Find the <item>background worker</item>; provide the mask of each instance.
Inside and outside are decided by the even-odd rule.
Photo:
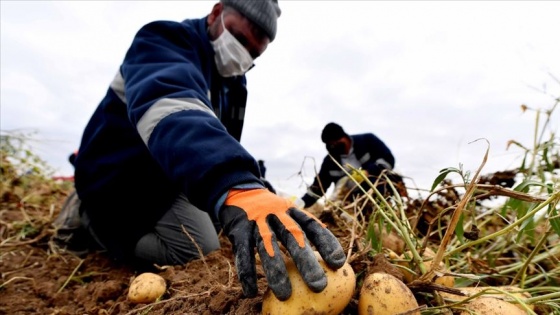
[[[329,122],[323,129],[321,135],[321,140],[325,145],[328,153],[323,160],[318,175],[303,196],[294,202],[303,208],[309,207],[316,203],[324,194],[332,184],[336,184],[342,179],[346,179],[347,173],[340,166],[344,167],[347,172],[351,173],[353,168],[357,170],[361,169],[371,182],[375,183],[382,172],[392,171],[395,164],[395,159],[390,149],[382,140],[372,133],[368,133],[348,135],[341,126],[333,122]],[[402,181],[401,177],[393,172],[386,173],[393,182]],[[357,195],[362,194],[362,190],[358,187],[353,187],[352,192]],[[377,186],[382,194],[387,190],[383,183]],[[370,188],[365,181],[362,184],[366,191]],[[345,183],[351,184],[354,182],[349,180]]]

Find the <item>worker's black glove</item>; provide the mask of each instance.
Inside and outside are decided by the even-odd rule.
[[[337,269],[344,265],[346,258],[343,249],[335,236],[316,218],[311,214],[305,211],[297,209],[293,203],[272,193],[266,189],[240,190],[233,189],[229,192],[219,216],[225,232],[232,243],[238,275],[245,295],[252,298],[258,294],[254,249],[256,246],[270,288],[279,300],[287,300],[291,295],[292,291],[286,268],[277,240],[281,242],[290,254],[302,277],[312,291],[319,292],[327,286],[327,278],[314,253],[308,242],[308,238],[329,267]]]

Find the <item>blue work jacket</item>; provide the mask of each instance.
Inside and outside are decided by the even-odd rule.
[[[85,128],[75,162],[75,180],[76,190],[82,202],[81,210],[86,212],[99,239],[118,255],[131,255],[134,245],[140,237],[152,229],[155,223],[171,205],[179,193],[184,193],[192,204],[214,216],[214,211],[219,199],[233,186],[260,182],[257,162],[240,144],[247,97],[246,76],[223,78],[217,72],[214,60],[214,52],[207,34],[206,18],[186,20],[182,22],[158,21],[147,24],[137,32],[113,81]]]

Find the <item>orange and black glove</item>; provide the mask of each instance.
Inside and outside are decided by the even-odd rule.
[[[265,189],[242,190],[232,189],[228,194],[219,216],[225,232],[232,244],[238,276],[245,295],[253,298],[258,292],[254,248],[258,251],[269,287],[279,300],[286,300],[291,296],[292,290],[284,261],[277,241],[281,242],[283,246],[287,249],[302,277],[312,291],[319,292],[327,286],[327,278],[315,255],[308,241],[312,243],[328,266],[334,269],[342,267],[346,259],[345,253],[337,239],[320,221],[311,214],[305,211],[297,209],[293,203]]]

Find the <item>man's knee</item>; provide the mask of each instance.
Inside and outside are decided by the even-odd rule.
[[[172,241],[165,241],[160,237],[154,233],[150,233],[143,236],[136,245],[135,250],[135,255],[142,260],[163,265],[174,265],[183,264],[192,260],[201,258],[201,254],[204,256],[220,248],[218,237],[207,237],[196,240],[186,237]]]
[[[197,252],[201,252],[204,256],[220,248],[220,244],[218,238],[216,237],[206,237],[198,240],[193,243],[191,239],[190,243],[196,247],[197,251]]]
[[[201,258],[201,256],[205,256],[214,251],[219,249],[220,247],[219,241],[217,237],[207,237],[200,239],[196,240],[190,239],[184,241],[183,244],[167,246],[167,252],[168,260],[172,261],[176,264],[183,264],[192,260]]]

